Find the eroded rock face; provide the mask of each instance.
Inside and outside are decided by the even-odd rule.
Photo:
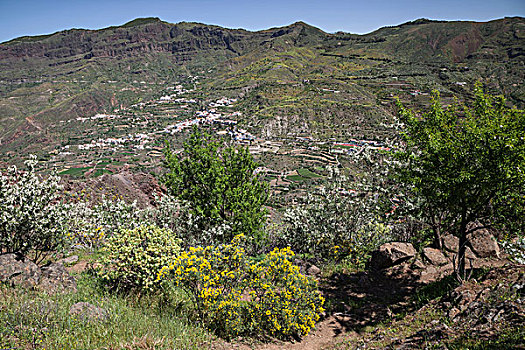
[[[371,265],[372,269],[381,269],[396,265],[409,259],[415,256],[417,252],[416,251],[412,244],[408,243],[400,242],[393,242],[381,245],[378,250],[372,252]]]
[[[39,267],[34,263],[28,259],[18,254],[4,254],[0,256],[0,281],[5,282],[11,285],[19,285],[25,288],[34,288],[40,281],[42,273]]]

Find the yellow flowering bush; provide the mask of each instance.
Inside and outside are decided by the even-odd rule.
[[[293,336],[301,337],[309,333],[324,310],[322,307],[324,300],[317,288],[317,281],[299,273],[299,267],[292,263],[294,253],[289,249],[275,249],[257,262],[249,259],[241,245],[245,236],[237,234],[231,243],[216,247],[212,246],[192,248],[178,256],[169,266],[165,266],[159,273],[158,280],[170,278],[192,296],[199,318],[219,335],[228,338],[241,335],[266,333],[276,337],[285,338]]]
[[[154,225],[143,225],[132,229],[122,229],[107,238],[102,249],[103,252],[99,274],[111,287],[123,291],[133,290],[151,292],[160,286],[157,276],[161,268],[173,260],[180,252],[180,240],[168,229],[160,228]]]

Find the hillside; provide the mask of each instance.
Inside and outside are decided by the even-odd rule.
[[[525,20],[519,16],[482,23],[433,21],[422,19],[392,27],[386,27],[365,35],[342,33],[328,34],[301,21],[284,27],[254,32],[238,29],[229,29],[197,23],[167,23],[157,18],[136,19],[123,25],[97,30],[72,29],[42,36],[17,38],[0,45],[0,154],[4,161],[32,152],[47,160],[67,150],[63,147],[91,143],[107,137],[117,138],[137,132],[156,135],[174,122],[187,119],[199,111],[209,111],[211,103],[223,97],[236,99],[228,108],[216,107],[257,139],[288,143],[298,137],[346,142],[350,139],[382,141],[389,133],[393,98],[397,96],[416,109],[428,104],[431,90],[438,89],[447,104],[454,95],[469,100],[474,82],[481,80],[490,92],[504,94],[512,104],[522,108],[525,104],[523,39],[525,35]],[[135,150],[125,150],[147,169],[157,163],[152,157]],[[90,123],[84,120],[97,114],[118,115],[103,123]],[[158,100],[173,93],[176,86],[180,86],[176,95],[192,103]],[[270,156],[264,162],[271,165],[293,164],[290,159],[276,160]],[[76,165],[89,163],[93,156],[76,157]],[[115,161],[127,164],[132,162],[122,153]],[[160,134],[153,143],[161,146],[164,137]],[[59,168],[69,169],[73,164],[59,164]]]
[[[304,22],[255,32],[196,23],[167,23],[158,18],[139,18],[123,25],[96,30],[73,29],[42,36],[17,38],[0,44],[0,349],[428,349],[525,349],[525,172],[525,87],[525,18],[514,17],[487,22],[449,22],[420,19],[367,34],[327,33]],[[457,102],[459,108],[440,108]]]

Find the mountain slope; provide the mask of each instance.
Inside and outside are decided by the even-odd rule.
[[[244,116],[240,121],[256,133],[270,137],[288,135],[313,136],[320,138],[382,138],[385,132],[381,126],[390,117],[392,96],[397,95],[417,109],[429,102],[426,93],[433,89],[440,90],[445,99],[455,95],[468,99],[473,82],[480,80],[494,93],[503,93],[518,107],[525,106],[525,91],[523,86],[525,58],[523,43],[525,36],[525,20],[519,16],[484,23],[419,20],[392,27],[386,27],[366,35],[342,33],[328,34],[301,21],[285,27],[253,32],[195,23],[170,24],[155,18],[136,19],[123,25],[97,30],[74,29],[37,37],[21,37],[0,45],[0,150],[30,150],[38,139],[63,139],[68,130],[57,131],[55,127],[59,122],[113,110],[157,97],[168,84],[183,80],[197,88],[196,94],[203,100],[220,96],[242,97],[238,105]],[[191,83],[197,74],[200,86]]]

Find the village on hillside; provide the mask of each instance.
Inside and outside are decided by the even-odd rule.
[[[175,82],[162,89],[157,98],[132,104],[128,106],[120,106],[109,113],[97,113],[91,116],[81,117],[60,121],[55,127],[62,130],[66,128],[74,132],[56,148],[50,152],[46,167],[57,169],[60,175],[68,175],[74,178],[95,177],[105,174],[117,173],[123,169],[156,173],[162,160],[166,140],[170,142],[175,150],[181,150],[185,132],[189,131],[195,125],[205,128],[212,134],[225,138],[230,142],[247,147],[261,165],[257,170],[269,183],[275,193],[287,192],[293,186],[304,181],[323,177],[326,167],[340,165],[340,159],[364,148],[389,151],[381,141],[350,138],[344,141],[336,140],[320,140],[308,135],[292,135],[265,137],[252,133],[241,121],[248,117],[236,108],[239,98],[221,96],[214,99],[204,99],[194,91],[199,82],[196,77],[191,77],[185,82]],[[146,85],[145,81],[137,84]]]

